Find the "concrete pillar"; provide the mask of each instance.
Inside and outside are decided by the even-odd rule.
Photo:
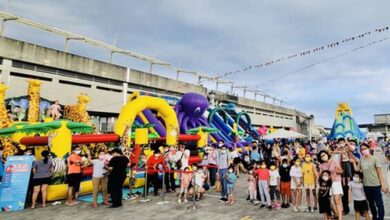
[[[9,86],[10,86],[10,76],[12,65],[12,60],[7,59],[3,59],[2,64],[1,66],[0,64],[1,74],[1,81]]]
[[[123,96],[122,104],[125,105],[127,101],[127,94],[128,88],[128,84],[130,81],[130,68],[127,68],[126,73],[126,82],[123,83],[123,88],[122,92]]]

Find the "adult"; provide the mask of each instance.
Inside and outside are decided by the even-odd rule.
[[[153,155],[149,157],[146,163],[147,169],[147,176],[148,180],[147,182],[147,186],[153,185],[154,192],[154,196],[156,196],[158,195],[158,191],[160,187],[158,175],[158,165],[161,164],[166,171],[167,169],[164,158],[162,156],[160,150],[156,149]]]
[[[230,164],[230,162],[229,162],[231,158],[229,153],[228,153],[226,145],[223,145],[220,149],[217,155],[217,160],[218,172],[219,180],[221,183],[222,188],[221,193],[221,197],[220,201],[224,202],[228,201],[227,186],[227,182],[226,178],[224,178],[227,172],[227,170]]]
[[[109,185],[110,189],[110,193],[112,204],[109,208],[117,208],[122,206],[122,190],[124,181],[126,178],[126,170],[128,166],[129,162],[129,159],[125,156],[123,156],[122,150],[118,148],[114,148],[112,151],[112,157],[108,165],[107,171],[108,170],[109,171],[108,180]]]
[[[343,194],[343,190],[341,180],[341,175],[343,172],[340,165],[339,161],[335,160],[336,159],[331,159],[330,154],[326,151],[323,150],[318,153],[317,157],[320,164],[319,166],[320,170],[320,174],[321,173],[326,170],[330,172],[331,173],[332,183],[331,190],[331,195],[333,198],[336,210],[334,210],[337,217],[340,220],[342,219],[343,209],[342,205],[341,198]]]
[[[237,177],[238,178],[239,178],[240,172],[246,173],[247,171],[244,167],[241,160],[241,155],[238,151],[237,148],[230,148],[229,150],[231,158],[232,158],[234,166],[235,173]]]
[[[93,207],[97,209],[97,200],[98,194],[100,190],[101,189],[103,197],[103,204],[105,205],[109,205],[108,200],[107,184],[108,180],[106,175],[105,162],[106,156],[105,152],[101,150],[98,154],[98,158],[91,160],[91,156],[89,152],[87,154],[89,163],[93,165],[92,181],[93,189]]]
[[[253,168],[251,163],[250,158],[248,154],[244,154],[243,157],[242,163],[244,167],[247,171],[251,170]]]
[[[363,173],[363,185],[366,197],[369,204],[372,215],[374,220],[383,220],[385,213],[381,191],[385,193],[388,191],[388,187],[385,183],[381,167],[381,163],[379,158],[370,154],[370,146],[366,143],[362,143],[360,146],[360,150],[362,157],[359,164],[357,160],[353,160],[355,169]]]
[[[163,157],[168,170],[170,171],[175,169],[175,166],[176,160],[171,160],[172,158],[171,156],[172,154],[175,150],[175,146],[166,146],[168,145],[164,146],[164,152]],[[173,172],[169,172],[166,176],[165,181],[166,188],[168,193],[171,192],[175,192],[176,188],[174,174]]]
[[[215,186],[216,178],[218,169],[217,166],[217,150],[216,150],[214,145],[211,145],[209,149],[206,152],[208,156],[209,167],[208,168],[210,175],[210,186],[213,187]]]
[[[253,141],[251,144],[251,148],[249,152],[249,156],[252,163],[259,163],[261,159],[262,161],[263,159],[263,157],[260,150],[259,149],[256,141]]]
[[[184,170],[184,168],[189,166],[190,150],[186,149],[186,146],[184,144],[180,144],[178,155],[178,156],[180,159],[181,166],[180,169],[183,170]]]
[[[81,149],[80,147],[76,145],[73,149],[71,154],[67,159],[67,179],[68,187],[67,196],[67,200],[65,204],[70,205],[74,205],[80,203],[74,200],[75,196],[78,192],[80,187],[80,183],[82,178],[82,167],[85,163],[85,162],[80,155],[81,153]]]
[[[41,155],[43,159],[34,161],[33,166],[33,187],[32,204],[31,208],[35,208],[37,198],[40,191],[42,192],[42,207],[46,207],[47,189],[48,185],[50,182],[52,174],[51,170],[52,166],[53,165],[51,160],[49,157],[49,151],[45,150],[41,152]]]
[[[354,157],[353,152],[355,151],[355,147],[357,142],[355,139],[345,140],[341,139],[341,167],[343,171],[342,178],[343,195],[342,199],[343,209],[343,215],[345,215],[349,214],[350,210],[349,205],[349,182],[353,175],[352,168],[353,165],[351,163],[351,157]]]

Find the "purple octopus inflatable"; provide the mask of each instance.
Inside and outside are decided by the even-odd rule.
[[[180,131],[183,133],[190,129],[202,126],[209,126],[206,117],[203,116],[209,105],[208,101],[206,97],[200,94],[194,93],[187,93],[182,97],[180,101],[178,101],[175,107],[175,111],[180,125]]]

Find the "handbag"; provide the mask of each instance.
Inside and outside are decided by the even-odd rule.
[[[183,152],[180,158],[176,163],[176,167],[179,171],[182,167],[182,159],[184,155],[184,152]]]
[[[215,192],[221,192],[222,190],[222,186],[220,181],[217,181],[215,184]]]

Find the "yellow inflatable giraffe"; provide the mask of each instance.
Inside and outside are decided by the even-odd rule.
[[[11,120],[8,118],[7,111],[5,103],[5,95],[6,91],[9,87],[6,85],[2,83],[0,83],[0,117],[1,127],[3,128],[7,127],[11,124]]]
[[[28,122],[37,122],[39,121],[40,111],[40,89],[41,81],[39,80],[33,79],[29,79],[28,82],[29,83],[28,90],[29,103],[28,116]]]
[[[8,118],[7,111],[5,103],[5,95],[6,91],[9,87],[6,85],[2,83],[0,83],[0,121],[1,125],[0,126],[1,128],[5,128],[10,127],[12,123],[10,119]],[[10,137],[0,137],[1,148],[3,149],[2,158],[3,164],[5,161],[6,157],[14,155],[14,154],[17,150],[13,144]]]
[[[86,107],[90,100],[90,98],[87,94],[83,93],[81,93],[78,97],[78,101],[76,105],[66,105],[64,108],[64,119],[70,120],[76,122],[80,122],[84,123],[91,124],[90,117],[87,111]]]

